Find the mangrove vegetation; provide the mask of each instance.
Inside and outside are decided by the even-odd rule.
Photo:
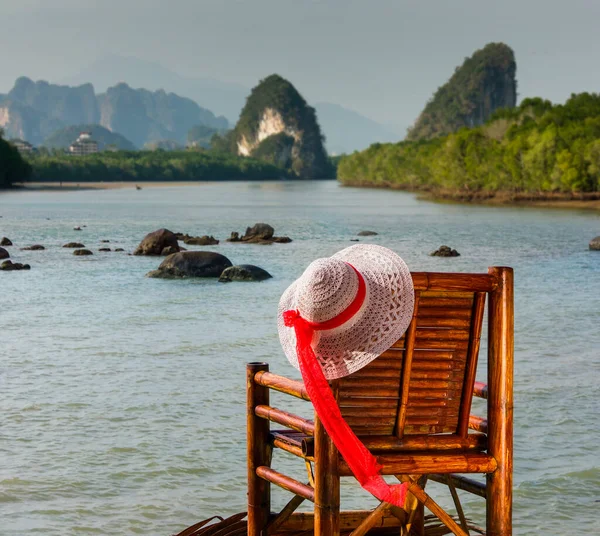
[[[440,196],[468,199],[491,197],[497,194],[544,196],[552,193],[576,195],[600,191],[600,95],[587,93],[573,95],[564,105],[555,105],[539,98],[525,99],[518,108],[498,110],[486,124],[475,128],[464,128],[455,133],[429,140],[406,141],[395,144],[375,144],[363,152],[357,152],[340,160],[338,171],[338,179],[345,185],[383,186],[414,190],[429,191]]]

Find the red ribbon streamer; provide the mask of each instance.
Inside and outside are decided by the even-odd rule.
[[[357,295],[351,304],[337,316],[325,322],[310,322],[303,318],[297,310],[284,311],[283,316],[285,325],[295,329],[297,354],[301,372],[307,392],[320,419],[328,434],[362,487],[380,500],[403,508],[408,487],[407,483],[390,486],[383,478],[379,472],[381,468],[376,459],[355,434],[343,418],[341,412],[312,347],[314,332],[333,329],[342,325],[352,318],[360,309],[365,299],[366,287],[363,276],[351,265],[358,277],[359,285]]]

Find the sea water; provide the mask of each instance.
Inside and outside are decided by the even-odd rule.
[[[600,234],[598,212],[434,204],[401,192],[344,188],[332,182],[210,183],[186,186],[73,191],[25,191],[0,194],[0,236],[8,236],[16,245],[6,248],[15,262],[30,263],[31,271],[0,272],[0,536],[37,533],[49,536],[71,534],[172,534],[204,518],[245,511],[245,362],[268,361],[273,372],[299,377],[280,351],[276,325],[277,302],[281,294],[311,261],[350,246],[360,230],[375,230],[379,235],[359,240],[393,248],[414,271],[485,271],[492,265],[512,266],[515,271],[515,433],[514,512],[515,535],[600,533],[600,437],[598,376],[600,365],[600,253],[587,250],[590,239]],[[266,282],[221,284],[214,280],[163,280],[144,278],[162,259],[129,255],[146,233],[163,227],[192,235],[214,235],[222,243],[204,248],[224,254],[235,264],[257,264],[274,276]],[[227,243],[223,239],[258,222],[266,222],[294,242],[267,246]],[[350,480],[342,488],[344,507],[364,508],[374,503]],[[462,495],[468,515],[482,525],[483,505],[479,498]],[[458,258],[429,257],[429,253],[444,243],[461,252]],[[274,466],[299,469],[298,479],[306,480],[303,466],[278,453]],[[81,241],[95,255],[77,258],[63,243]],[[448,491],[434,485],[427,488],[441,504],[451,505]],[[274,490],[274,508],[285,504],[290,496]],[[19,251],[34,242],[45,246],[45,251]],[[98,252],[102,247],[125,248],[125,252]]]

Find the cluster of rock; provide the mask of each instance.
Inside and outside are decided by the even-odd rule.
[[[456,257],[460,256],[460,253],[446,245],[442,245],[439,249],[430,253],[430,256],[449,257]]]
[[[274,228],[268,224],[262,223],[257,223],[252,227],[248,227],[244,235],[240,237],[238,232],[232,232],[230,238],[227,239],[227,242],[237,242],[259,244],[288,243],[292,241],[291,238],[285,236],[279,237],[274,236]]]
[[[136,255],[159,256],[166,256],[186,250],[179,245],[179,241],[183,241],[187,245],[196,245],[203,246],[219,244],[219,240],[210,235],[198,236],[193,236],[179,232],[175,233],[167,229],[160,229],[146,235],[132,254]],[[274,228],[268,224],[262,223],[258,223],[251,227],[247,228],[245,233],[242,237],[236,232],[232,232],[230,237],[225,241],[232,242],[259,244],[286,243],[293,241],[288,237],[280,237],[274,236]]]
[[[179,233],[174,233],[178,240],[183,242],[188,245],[197,245],[201,246],[214,245],[218,245],[220,241],[216,239],[211,235],[206,235],[194,237],[187,234]]]
[[[157,269],[145,275],[152,278],[177,279],[194,277],[207,278],[219,278],[220,282],[241,281],[261,281],[272,277],[268,272],[257,266],[245,264],[234,266],[226,256],[215,252],[207,251],[187,251],[179,246],[178,241],[193,245],[215,245],[220,242],[212,236],[195,237],[182,233],[174,233],[166,229],[160,229],[146,235],[135,250],[133,255],[160,256],[167,256]],[[246,229],[244,236],[240,238],[238,233],[232,233],[232,238],[227,241],[264,244],[276,242],[290,242],[289,237],[274,237],[274,229],[269,225],[260,223]]]
[[[84,249],[87,247],[83,244],[78,242],[70,242],[63,245],[62,248],[71,248],[76,250],[72,254],[80,256],[83,255],[90,255],[94,254],[88,249]],[[100,252],[112,252],[111,248],[106,247],[102,247],[97,250]],[[114,251],[117,252],[122,252],[125,250],[122,248],[115,248]],[[100,243],[109,243],[109,240],[101,240]]]
[[[10,260],[5,260],[0,266],[0,270],[4,271],[25,270],[30,270],[30,265],[28,264],[14,263]]]
[[[219,282],[244,281],[261,281],[272,277],[268,272],[257,266],[244,264],[234,266],[226,256],[215,252],[205,251],[185,251],[169,255],[160,265],[157,270],[150,271],[146,276],[151,278],[178,279],[194,277],[207,278],[219,278]]]

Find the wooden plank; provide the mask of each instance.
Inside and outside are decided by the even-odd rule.
[[[415,290],[430,291],[477,291],[488,292],[496,288],[497,284],[496,279],[488,274],[443,273],[427,272],[412,272],[411,274]]]
[[[445,453],[443,454],[417,454],[399,457],[392,454],[377,456],[378,461],[382,466],[382,474],[387,475],[405,474],[448,473],[491,473],[496,469],[497,465],[493,457],[483,453],[452,454]],[[351,476],[351,472],[344,460],[340,460],[340,476]]]

